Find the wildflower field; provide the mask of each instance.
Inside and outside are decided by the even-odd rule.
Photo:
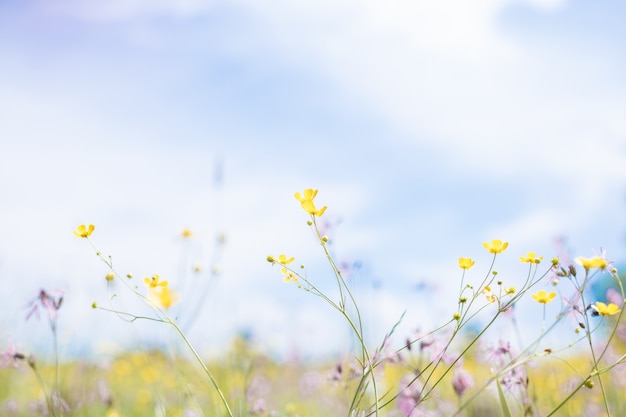
[[[368,324],[361,314],[360,302],[328,248],[330,238],[318,226],[319,219],[332,208],[315,203],[318,190],[308,189],[294,194],[320,253],[329,265],[329,277],[312,276],[289,252],[267,255],[267,268],[275,268],[276,276],[294,289],[316,298],[320,309],[329,309],[350,329],[354,342],[345,355],[312,361],[268,357],[246,336],[235,338],[226,352],[208,357],[199,352],[188,337],[185,327],[170,312],[174,306],[185,301],[176,282],[158,274],[140,278],[116,269],[112,258],[98,244],[98,229],[92,224],[80,224],[73,233],[96,253],[102,265],[103,298],[84,307],[111,317],[119,327],[150,321],[172,333],[177,341],[160,349],[148,348],[127,352],[102,360],[98,357],[59,361],[58,319],[63,313],[64,292],[41,289],[28,304],[25,316],[47,320],[53,345],[53,360],[44,361],[17,340],[10,340],[0,348],[0,415],[5,416],[95,416],[118,417],[149,416],[356,416],[626,416],[623,394],[626,384],[626,329],[623,324],[624,290],[619,272],[604,250],[575,257],[572,263],[562,263],[560,258],[534,253],[511,254],[506,240],[487,240],[482,245],[492,261],[481,270],[474,259],[458,255],[458,276],[445,278],[458,282],[456,302],[437,325],[408,334],[398,332],[403,316],[376,344],[369,344],[365,336]],[[543,314],[538,337],[513,339],[493,338],[493,326],[503,325],[515,330],[518,305],[530,306]],[[515,286],[497,272],[500,257],[519,258],[520,285]],[[332,278],[334,291],[323,291],[318,283]],[[546,306],[559,304],[557,314],[547,314]],[[565,333],[564,337],[549,338],[557,330]],[[601,282],[602,294],[590,289]],[[190,237],[191,231],[185,230],[182,237]]]

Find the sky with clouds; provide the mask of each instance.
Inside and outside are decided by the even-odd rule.
[[[626,108],[624,3],[614,0],[587,2],[578,0],[374,1],[177,1],[113,0],[105,2],[65,1],[4,1],[0,6],[0,272],[0,338],[35,347],[47,344],[45,323],[24,322],[25,305],[41,288],[66,290],[59,331],[64,349],[77,353],[108,350],[156,341],[155,330],[143,322],[129,325],[109,314],[88,308],[123,288],[106,289],[104,267],[87,243],[70,234],[79,223],[96,224],[92,241],[122,273],[131,272],[139,279],[158,272],[183,294],[176,315],[193,315],[192,339],[207,349],[219,349],[235,332],[250,332],[268,352],[336,351],[347,331],[323,302],[282,282],[279,271],[264,261],[268,254],[288,253],[307,265],[309,277],[332,292],[332,278],[293,193],[311,187],[319,189],[318,203],[330,207],[324,215],[335,256],[347,265],[375,341],[407,310],[402,332],[433,327],[436,318],[452,314],[460,274],[456,263],[459,255],[476,258],[477,279],[491,261],[481,242],[499,237],[512,243],[500,268],[512,282],[523,278],[518,256],[533,250],[550,258],[561,253],[554,240],[562,235],[572,255],[589,255],[604,246],[610,259],[626,259]],[[184,242],[179,233],[187,227],[195,234]],[[189,272],[197,262],[203,267],[200,273]]]

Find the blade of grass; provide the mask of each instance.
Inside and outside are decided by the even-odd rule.
[[[499,379],[496,379],[497,388],[500,405],[503,417],[512,417],[512,415],[505,398]]]

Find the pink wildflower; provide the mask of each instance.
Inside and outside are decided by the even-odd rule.
[[[6,368],[10,364],[17,368],[18,366],[18,360],[23,360],[27,357],[25,355],[17,351],[17,347],[9,339],[7,351],[0,352],[0,368]]]
[[[402,416],[411,417],[417,416],[417,407],[421,401],[421,385],[416,381],[410,382],[415,378],[409,375],[403,378],[400,383],[400,391],[397,398],[397,406],[402,414]]]
[[[29,312],[27,315],[26,320],[27,320],[34,315],[39,319],[39,308],[43,309],[51,322],[55,321],[58,315],[58,311],[63,303],[63,298],[64,290],[55,290],[48,292],[43,289],[41,289],[37,295],[28,303],[27,308],[29,308]]]
[[[467,389],[474,385],[474,380],[470,373],[459,367],[457,367],[454,372],[452,380],[452,384],[455,392],[457,396],[461,397]]]

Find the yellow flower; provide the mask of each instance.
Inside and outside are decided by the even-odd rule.
[[[282,267],[281,270],[281,272],[284,276],[284,281],[287,282],[296,282],[298,281],[298,277],[291,271],[284,267]]]
[[[79,225],[75,231],[73,231],[74,235],[81,238],[86,238],[90,236],[94,230],[95,226],[91,224],[87,227],[86,225],[82,224],[80,225]]]
[[[548,293],[544,290],[539,290],[539,291],[533,294],[532,293],[532,298],[539,303],[546,304],[550,302],[556,296],[556,292],[552,291]]]
[[[582,266],[587,270],[594,268],[603,269],[603,270],[607,268],[609,263],[605,258],[599,256],[595,256],[591,258],[578,257],[574,260]]]
[[[458,261],[459,267],[463,269],[467,269],[471,268],[474,264],[475,262],[474,260],[470,258],[466,258],[460,257]]]
[[[500,240],[492,240],[490,244],[486,242],[483,243],[483,245],[490,253],[497,254],[503,252],[508,246],[508,242],[503,242]]]
[[[315,216],[322,216],[325,211],[327,207],[325,206],[320,209],[317,209],[314,204],[313,201],[318,192],[318,190],[309,189],[305,189],[303,197],[299,192],[296,192],[294,196],[300,203],[302,208],[308,213]]]
[[[152,289],[150,291],[150,298],[158,304],[167,309],[175,302],[178,300],[178,296],[166,286]]]
[[[110,282],[111,281],[113,281],[115,277],[114,273],[110,272],[105,275],[105,279]]]
[[[178,296],[171,290],[167,287],[163,287],[160,291],[152,291],[156,292],[157,298],[162,306],[166,308],[170,308],[172,304],[173,304],[178,300]]]
[[[527,252],[527,253],[526,257],[520,256],[522,263],[532,263],[539,264],[543,258],[543,256],[537,257],[535,253],[533,252]]]
[[[488,286],[486,286],[482,292],[485,296],[488,302],[490,303],[494,303],[499,298],[494,294],[493,294],[490,287]]]
[[[151,278],[144,278],[144,281],[147,286],[151,289],[153,289],[159,287],[165,287],[168,285],[168,281],[160,281],[160,277],[158,274],[154,274]]]
[[[278,263],[282,265],[286,265],[290,263],[296,259],[293,257],[289,258],[288,259],[286,255],[282,254],[281,253],[278,257]]]
[[[181,234],[183,238],[190,238],[192,235],[192,233],[190,229],[184,228]]]
[[[618,314],[621,311],[616,304],[610,303],[607,306],[605,303],[601,302],[596,302],[596,304],[591,306],[598,314],[603,316],[612,315]]]

